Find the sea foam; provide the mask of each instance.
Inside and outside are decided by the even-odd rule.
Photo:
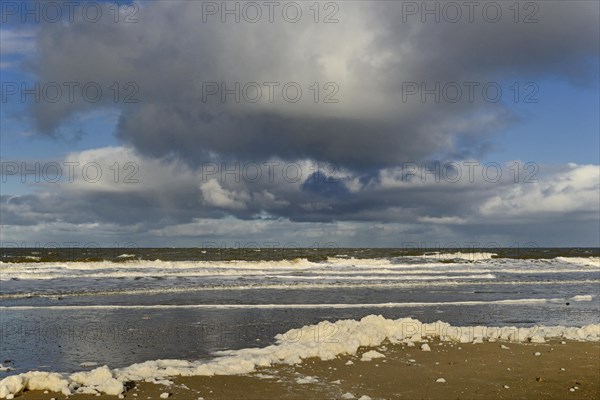
[[[251,373],[258,367],[264,367],[276,364],[299,364],[304,359],[315,357],[324,360],[331,360],[340,355],[356,355],[360,347],[375,347],[387,340],[392,343],[410,343],[419,342],[425,337],[434,337],[444,341],[453,341],[461,343],[479,343],[484,340],[539,343],[551,338],[581,341],[600,341],[600,324],[593,324],[580,327],[550,326],[535,326],[526,328],[473,326],[469,327],[455,327],[445,322],[423,323],[412,318],[387,319],[380,315],[369,315],[359,320],[341,320],[334,322],[323,321],[318,324],[291,330],[275,337],[276,343],[266,347],[223,351],[215,353],[215,358],[209,361],[162,360],[147,361],[119,369],[111,369],[104,365],[91,371],[69,374],[60,374],[53,372],[29,372],[4,378],[0,383],[0,398],[6,398],[26,390],[47,390],[68,394],[77,393],[118,395],[124,392],[126,382],[153,380],[177,376],[237,375]]]

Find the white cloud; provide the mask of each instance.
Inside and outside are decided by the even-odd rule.
[[[563,214],[573,212],[589,212],[597,214],[600,212],[600,165],[580,165],[569,164],[567,171],[557,173],[535,183],[523,183],[509,187],[485,201],[479,209],[482,216],[530,216],[538,214]]]
[[[207,182],[200,185],[200,190],[205,203],[212,206],[229,209],[243,209],[250,200],[250,196],[247,192],[241,191],[229,191],[223,188],[216,179],[212,179]]]
[[[155,159],[143,156],[130,147],[114,146],[69,153],[65,158],[64,162],[59,162],[63,169],[64,189],[76,192],[120,192],[124,193],[145,192],[157,192],[162,193],[173,185],[177,186],[195,184],[196,178],[193,171],[183,164],[176,161],[163,159]],[[72,182],[67,181],[72,176]],[[69,165],[73,166],[70,172]]]
[[[464,224],[468,221],[463,218],[455,216],[433,217],[429,216],[418,217],[418,221],[420,222],[432,224],[446,224],[453,225]]]
[[[29,56],[35,53],[36,49],[36,39],[37,31],[32,29],[11,30],[9,29],[0,29],[0,57],[4,57],[8,55]]]

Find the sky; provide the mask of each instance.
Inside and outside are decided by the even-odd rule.
[[[541,247],[600,246],[600,3],[588,1],[500,2],[289,2],[158,1],[2,2],[0,10],[0,152],[1,162],[0,218],[2,246],[15,246],[214,247]]]

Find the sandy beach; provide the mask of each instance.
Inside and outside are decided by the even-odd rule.
[[[129,384],[123,398],[158,399],[167,392],[168,398],[185,400],[210,399],[336,399],[368,397],[374,399],[589,399],[600,399],[600,343],[568,341],[564,343],[555,340],[540,344],[495,342],[461,344],[434,340],[428,343],[432,351],[422,351],[418,343],[414,346],[385,343],[374,348],[360,348],[356,356],[340,356],[333,360],[308,359],[298,365],[281,365],[259,369],[253,374],[241,376],[175,377],[169,385],[141,382]],[[65,399],[63,394],[28,391],[14,398],[31,399]],[[386,356],[368,361],[361,361],[362,354],[374,350]],[[116,396],[72,395],[69,399],[116,399]],[[441,378],[446,382],[437,382]]]

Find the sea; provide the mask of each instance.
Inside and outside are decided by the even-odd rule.
[[[424,322],[442,321],[461,326],[471,325],[528,327],[538,325],[581,326],[600,322],[600,248],[505,248],[493,249],[457,248],[449,251],[432,248],[398,249],[364,248],[133,248],[127,250],[106,248],[3,248],[0,254],[0,377],[32,370],[73,372],[101,365],[118,368],[149,360],[166,359],[202,360],[211,358],[216,351],[267,346],[273,343],[275,335],[302,326],[343,319],[359,319],[371,313],[391,318],[411,317]]]

